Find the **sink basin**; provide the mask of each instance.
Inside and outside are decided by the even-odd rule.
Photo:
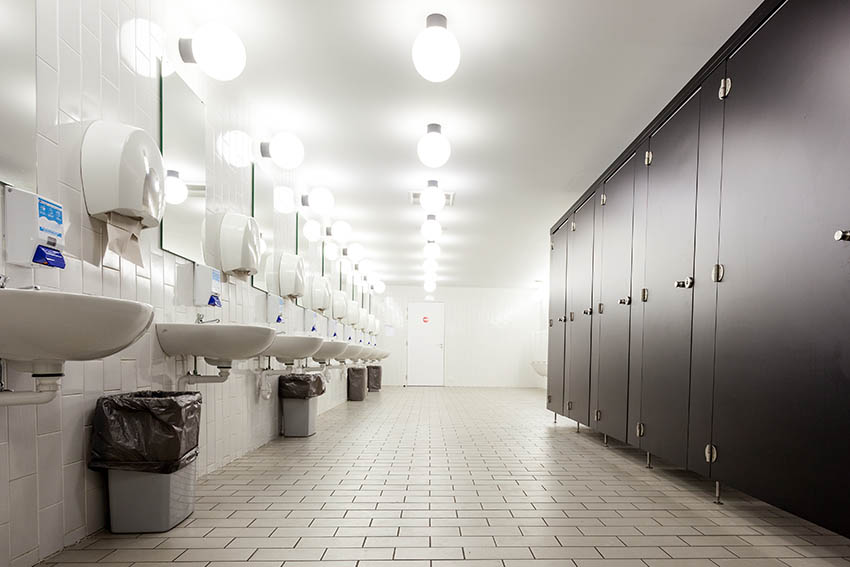
[[[334,358],[343,353],[348,346],[347,342],[339,340],[326,340],[316,352],[311,355],[313,359],[319,362],[326,362]]]
[[[372,347],[368,346],[359,353],[360,359],[366,361],[370,361],[374,359],[375,349]]]
[[[338,361],[343,362],[347,360],[355,361],[359,358],[359,354],[363,347],[356,345],[352,344],[348,344],[345,350],[339,355],[334,358]]]
[[[163,351],[169,355],[188,355],[204,357],[208,364],[226,368],[232,366],[232,360],[245,359],[260,355],[270,346],[275,336],[275,330],[265,326],[234,324],[221,324],[164,323],[156,325],[157,338]]]
[[[273,356],[280,362],[288,364],[293,364],[294,360],[307,358],[314,354],[322,345],[324,341],[323,337],[315,336],[310,336],[288,335],[280,334],[276,335],[271,345],[263,354],[265,356]]]
[[[388,357],[390,353],[389,352],[389,351],[379,349],[376,355],[376,359],[378,360],[382,360]]]
[[[153,308],[149,305],[134,301],[71,293],[35,290],[0,289],[0,358],[7,359],[22,370],[31,371],[35,374],[62,374],[64,360],[89,360],[102,358],[123,350],[141,337],[153,321]]]

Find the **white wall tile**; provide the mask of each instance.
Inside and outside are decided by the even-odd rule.
[[[38,484],[39,508],[43,508],[57,504],[62,501],[62,437],[60,432],[38,436],[37,448],[38,452]]]
[[[81,21],[83,28],[96,35],[99,35],[101,13],[100,0],[81,0]]]
[[[39,529],[38,531],[39,559],[45,559],[51,555],[61,551],[64,542],[63,533],[64,522],[63,505],[61,502],[50,507],[40,510],[38,517]],[[61,475],[58,482],[61,486]]]
[[[0,445],[0,525],[9,522],[10,516],[10,501],[9,484],[10,480],[9,467],[9,446],[7,442]],[[0,565],[8,556],[0,554]],[[2,548],[2,539],[0,539],[0,548]]]
[[[10,533],[11,545],[10,553],[13,558],[33,550],[37,547],[38,541],[37,498],[37,488],[36,475],[32,474],[25,477],[10,481],[10,500],[11,504]]]
[[[84,459],[84,427],[85,423],[83,394],[62,395],[62,448],[63,464],[75,463]]]
[[[58,113],[59,91],[59,77],[58,72],[39,56],[36,60],[36,106],[37,132],[51,140],[58,143],[59,139],[58,125],[59,121]],[[56,176],[51,180],[55,182]]]
[[[77,121],[81,120],[81,68],[80,53],[63,41],[59,41],[58,47],[59,51],[59,109]],[[60,6],[65,4],[66,0],[62,0]],[[67,0],[71,3],[75,0]]]
[[[33,441],[35,437],[35,408],[31,406],[10,406],[8,410],[9,422],[9,445],[10,479],[13,480],[36,473],[36,445]]]
[[[36,0],[37,11],[36,14],[36,32],[37,36],[36,41],[38,58],[40,57],[56,70],[59,66],[58,62],[57,41],[57,22],[58,18],[57,13],[58,7],[57,0]]]
[[[77,462],[77,463],[66,465],[63,470],[64,484],[64,529],[65,535],[83,527],[85,520],[85,462]]]
[[[59,0],[58,23],[58,32],[59,38],[63,40],[73,49],[78,52],[80,51],[81,11],[80,0]]]

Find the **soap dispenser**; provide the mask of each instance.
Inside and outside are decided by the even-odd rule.
[[[347,309],[346,318],[346,324],[350,326],[356,326],[358,323],[360,313],[360,309],[359,304],[356,300],[349,300]]]
[[[64,212],[61,204],[30,192],[7,185],[4,190],[5,200],[6,245],[6,258],[9,263],[25,266],[42,265],[61,269],[65,268],[65,260],[62,252],[65,243]]]
[[[333,318],[337,320],[342,320],[346,317],[347,311],[347,302],[345,292],[338,290],[334,290],[332,297],[332,308]]]
[[[311,288],[311,308],[322,313],[330,307],[331,288],[329,278],[315,275],[312,277]]]
[[[303,258],[297,255],[284,253],[281,256],[279,272],[279,287],[280,295],[293,298],[303,297],[305,290],[305,270]]]

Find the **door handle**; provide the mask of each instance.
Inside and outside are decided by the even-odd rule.
[[[623,305],[631,305],[631,298],[632,297],[628,296],[624,298],[620,298],[618,301],[618,304]]]
[[[583,310],[583,314],[588,315],[592,315],[592,311],[593,312],[592,308],[588,308]]]
[[[674,282],[674,288],[692,288],[694,285],[694,278],[690,276],[683,280],[678,280]]]
[[[558,322],[566,322],[566,317],[565,317],[561,316],[563,317],[558,317]]]
[[[850,241],[850,230],[837,230],[834,235],[834,239],[837,241]]]

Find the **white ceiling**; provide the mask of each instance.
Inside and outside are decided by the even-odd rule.
[[[348,219],[387,284],[414,283],[422,279],[421,210],[408,204],[408,191],[422,189],[429,178],[438,178],[443,189],[456,192],[456,205],[439,216],[444,228],[439,285],[530,287],[548,276],[548,229],[759,4],[761,0],[430,0],[236,0],[221,3],[214,17],[223,18],[243,38],[249,56],[246,71],[235,81],[218,86],[216,94],[240,103],[258,137],[289,128],[302,138],[308,155],[297,176],[307,185],[326,184],[337,197],[337,217]],[[411,45],[430,12],[443,12],[461,47],[461,64],[455,76],[442,84],[428,83],[415,72],[410,57]],[[429,122],[440,122],[454,150],[447,166],[429,171],[417,161],[416,143]]]

